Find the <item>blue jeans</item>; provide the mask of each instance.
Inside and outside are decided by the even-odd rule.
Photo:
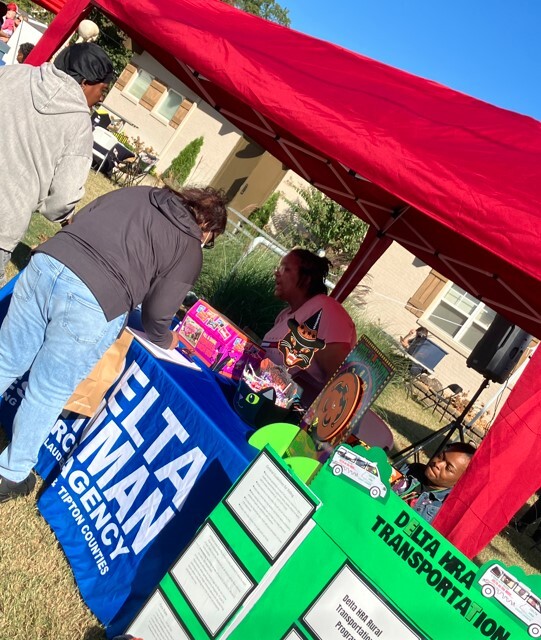
[[[34,255],[15,285],[9,309],[0,329],[0,394],[4,393],[14,381],[30,369],[28,384],[22,401],[14,419],[12,441],[0,455],[0,475],[17,482],[25,479],[36,463],[39,451],[64,406],[80,381],[86,377],[103,354],[118,336],[124,325],[126,314],[108,322],[94,296],[82,281],[63,264],[46,254],[39,253]]]

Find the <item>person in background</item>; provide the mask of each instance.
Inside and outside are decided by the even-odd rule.
[[[33,49],[35,45],[30,43],[24,43],[20,45],[17,55],[17,60],[18,64],[23,64],[30,53]]]
[[[0,41],[7,42],[15,30],[19,25],[21,21],[18,15],[18,6],[14,3],[10,3],[6,5],[6,11],[4,19],[0,28]]]
[[[0,28],[3,23],[8,9],[5,3],[0,1]]]
[[[416,463],[402,467],[398,471],[403,475],[392,486],[392,490],[420,515],[424,519],[431,523],[445,500],[468,466],[475,452],[475,448],[471,444],[465,443],[453,443],[437,454],[433,456],[427,464]]]
[[[413,354],[418,346],[425,342],[428,336],[428,330],[424,327],[417,327],[419,328],[410,330],[408,334],[404,337],[400,337],[400,341],[401,345],[405,348],[407,352]]]
[[[90,110],[101,98],[113,78],[113,66],[106,53],[97,44],[78,44],[65,49],[54,62],[35,67],[28,65],[11,65],[0,68],[0,111],[4,122],[18,123],[16,127],[3,127],[2,170],[0,174],[0,221],[0,287],[5,283],[5,268],[13,250],[26,231],[32,212],[38,211],[51,221],[61,221],[70,215],[84,192],[84,185],[91,165],[93,143]]]
[[[4,66],[5,64],[3,57],[5,54],[9,52],[9,48],[2,38],[2,33],[0,29],[0,66]],[[3,22],[5,16],[7,12],[7,7],[4,3],[0,1],[0,27]]]
[[[339,302],[328,296],[325,283],[331,264],[327,258],[320,257],[304,249],[294,249],[283,257],[275,274],[275,295],[289,305],[277,317],[273,326],[263,338],[262,345],[273,362],[286,366],[294,379],[303,389],[301,404],[306,407],[310,405],[356,343],[356,330],[352,319]]]
[[[179,340],[178,333],[169,330],[173,316],[199,274],[202,264],[202,246],[225,230],[227,216],[224,195],[211,189],[185,189],[178,193],[167,188],[134,187],[109,192],[81,210],[67,226],[37,249],[15,285],[9,308],[0,330],[0,396],[18,378],[30,369],[27,389],[14,418],[12,441],[0,455],[0,503],[18,495],[29,495],[35,484],[34,467],[40,449],[68,399],[123,329],[127,314],[141,304],[142,323],[149,340],[163,348],[175,349]]]

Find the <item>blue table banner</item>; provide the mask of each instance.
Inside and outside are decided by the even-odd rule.
[[[61,420],[66,426],[63,443],[68,434],[80,435],[80,440],[58,475],[39,500],[39,509],[54,531],[70,562],[82,596],[90,608],[113,635],[129,621],[204,520],[256,453],[246,442],[247,428],[233,413],[209,372],[177,371],[179,377],[191,382],[180,387],[138,343],[134,342],[128,352],[124,374],[109,395],[103,410],[82,428],[77,421]],[[185,392],[188,387],[198,398]]]

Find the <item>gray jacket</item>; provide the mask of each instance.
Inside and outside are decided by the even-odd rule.
[[[70,213],[83,194],[92,156],[92,134],[89,108],[82,89],[75,80],[49,63],[38,67],[15,65],[0,67],[0,113],[2,117],[0,185],[0,248],[11,252],[24,234],[34,211],[39,211],[51,221],[60,220]]]

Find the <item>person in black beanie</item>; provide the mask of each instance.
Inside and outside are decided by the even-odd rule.
[[[94,43],[80,43],[66,48],[55,58],[54,66],[64,72],[75,80],[80,86],[87,99],[88,106],[92,107],[102,99],[104,93],[108,88],[114,77],[112,62],[102,48]]]
[[[13,250],[26,231],[32,212],[37,210],[51,221],[62,221],[71,215],[77,202],[82,197],[91,162],[93,141],[90,114],[90,108],[102,99],[104,92],[113,78],[113,65],[107,55],[96,43],[84,43],[71,46],[60,53],[54,63],[46,63],[38,67],[25,64],[0,67],[0,111],[4,122],[16,122],[18,126],[4,128],[2,150],[3,169],[0,173],[0,220],[0,287],[4,282],[4,270]]]

